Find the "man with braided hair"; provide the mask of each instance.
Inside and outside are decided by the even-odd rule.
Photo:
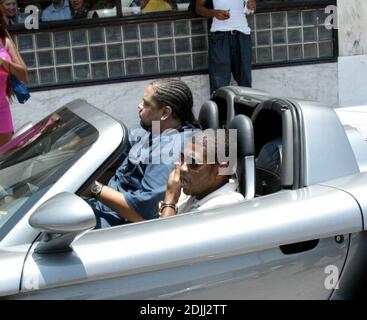
[[[192,93],[188,86],[180,80],[164,79],[154,81],[148,86],[138,107],[141,128],[129,129],[129,147],[123,156],[122,163],[106,186],[96,181],[92,185],[90,189],[94,199],[86,199],[96,213],[97,228],[119,225],[128,222],[135,222],[158,217],[158,203],[163,199],[169,174],[173,170],[175,162],[179,160],[181,151],[186,138],[184,135],[196,128],[196,122],[192,111],[193,105]]]

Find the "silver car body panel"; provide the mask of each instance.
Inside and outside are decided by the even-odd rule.
[[[22,275],[23,267],[26,255],[29,249],[29,245],[21,245],[23,246],[12,247],[5,249],[0,249],[0,264],[1,268],[0,277],[0,296],[3,296],[16,294],[19,292]]]
[[[357,160],[361,172],[367,171],[367,146],[366,142],[367,138],[367,106],[359,106],[359,107],[338,108],[336,111],[346,131],[349,140],[352,147]]]
[[[336,189],[319,186],[315,186],[298,190],[282,192],[240,203],[199,212],[195,212],[173,217],[112,228],[92,231],[73,243],[74,252],[72,254],[44,255],[35,254],[32,249],[24,267],[24,279],[36,279],[41,290],[90,281],[135,276],[148,272],[154,272],[199,264],[211,263],[223,259],[224,263],[241,256],[249,260],[252,253],[274,250],[279,251],[279,246],[310,240],[331,238],[335,236],[362,231],[361,210],[352,196]],[[345,246],[337,252],[331,260],[340,264],[344,262],[346,254]],[[27,288],[22,283],[22,292],[28,292]],[[166,278],[160,278],[162,285],[166,283]],[[202,268],[203,276],[207,272]],[[322,285],[316,286],[322,291]],[[327,206],[319,205],[326,202]],[[204,291],[202,298],[207,295]]]
[[[358,164],[360,172],[366,172],[367,170],[367,146],[365,138],[364,138],[359,130],[354,127],[349,125],[345,125],[344,127],[348,138],[352,148]]]
[[[70,285],[36,291],[31,291],[8,298],[15,299],[328,299],[332,291],[325,288],[324,284],[327,276],[324,269],[332,264],[341,270],[347,255],[348,247],[348,236],[345,234],[345,241],[339,244],[332,238],[322,239],[313,250],[291,255],[285,255],[277,248],[212,260],[207,259],[193,263],[174,266],[146,272],[137,271],[130,275],[118,274],[111,278],[107,277],[99,280],[81,283],[74,282]],[[55,265],[61,261],[75,262],[79,261],[77,257],[71,258],[55,256],[47,262],[53,261]],[[85,271],[80,264],[78,268],[71,270],[65,267],[62,272],[77,272],[81,274]],[[28,283],[34,283],[34,278],[28,278]],[[45,272],[46,265],[39,267]],[[103,268],[109,263],[107,262],[99,267]]]
[[[303,152],[304,156],[304,181],[306,186],[308,186],[333,179],[354,174],[359,172],[359,167],[351,145],[346,135],[345,130],[338,117],[334,108],[318,103],[301,100],[289,100],[294,104],[298,105],[302,112],[304,148]]]
[[[359,174],[345,177],[331,181],[325,182],[324,185],[325,185],[339,189],[349,193],[358,201],[363,217],[364,231],[367,227],[367,198],[366,193],[367,177],[367,173],[361,173]]]
[[[32,243],[40,232],[29,225],[28,220],[36,208],[53,196],[62,192],[70,192],[75,193],[90,176],[95,171],[99,168],[102,164],[119,146],[123,138],[123,131],[120,123],[96,108],[92,106],[83,100],[76,100],[64,106],[89,123],[98,130],[99,136],[97,140],[81,159],[78,160],[45,195],[41,198],[6,236],[0,243],[0,249],[27,243]]]
[[[356,128],[361,133],[365,141],[367,138],[367,106],[359,106],[355,107],[339,108],[335,109],[335,111],[337,114],[340,120],[343,125],[350,125]]]

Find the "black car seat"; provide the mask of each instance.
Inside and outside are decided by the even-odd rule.
[[[199,123],[202,129],[204,130],[210,128],[215,129],[219,128],[219,115],[218,108],[217,104],[213,101],[209,100],[204,103],[201,108],[199,114]]]
[[[264,145],[256,159],[256,166],[271,171],[280,176],[282,159],[282,141],[280,136]]]
[[[279,191],[281,188],[280,176],[281,172],[282,158],[282,142],[280,137],[265,144],[260,151],[258,156],[255,161],[256,173],[256,184],[255,193],[258,195],[264,195],[273,193]]]
[[[236,115],[231,121],[229,125],[229,129],[237,129],[237,166],[236,171],[239,182],[239,187],[240,191],[245,198],[246,199],[253,199],[255,192],[255,152],[254,139],[253,126],[251,120],[247,116],[243,115]]]

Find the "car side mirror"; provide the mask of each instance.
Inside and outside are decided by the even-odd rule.
[[[43,237],[35,249],[35,253],[51,253],[68,251],[72,250],[71,243],[87,231],[95,227],[96,221],[94,213],[91,207],[84,200],[72,193],[63,192],[52,197],[35,210],[29,219],[29,224],[44,233]]]

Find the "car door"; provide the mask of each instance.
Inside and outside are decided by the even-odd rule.
[[[74,243],[72,252],[41,254],[34,251],[38,244],[34,244],[25,262],[21,290],[22,294],[10,297],[21,299],[170,299],[328,299],[335,288],[347,257],[350,235],[362,231],[362,219],[359,205],[349,193],[330,187],[318,185],[297,190],[288,190],[232,205],[165,218],[106,229],[90,231]],[[25,282],[37,284],[37,288],[28,289]]]

